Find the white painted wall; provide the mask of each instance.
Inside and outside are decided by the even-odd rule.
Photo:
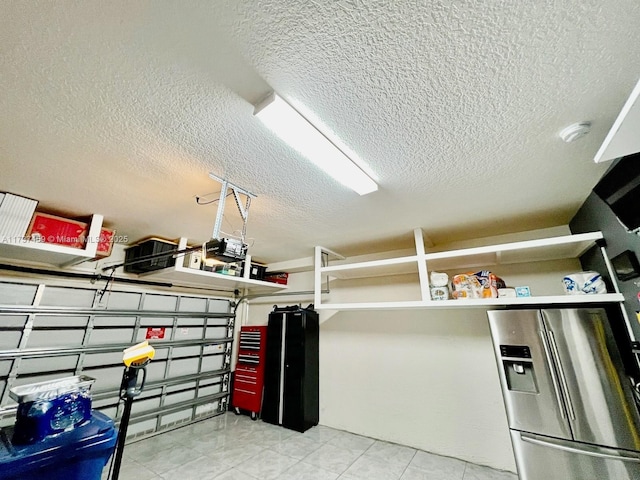
[[[361,311],[340,311],[320,325],[320,423],[327,426],[515,472],[513,457],[485,309],[426,310]],[[299,302],[273,301],[262,304],[252,303],[249,308],[248,324],[265,324],[273,303],[284,305]],[[361,290],[380,287],[383,279],[373,279],[369,281],[353,280],[358,286],[341,290],[340,296],[358,295]],[[386,298],[406,296],[403,277],[394,277],[394,281],[385,283]]]
[[[501,469],[516,471],[485,309],[418,309],[408,310],[341,311],[322,323],[320,331],[320,424]],[[416,275],[333,281],[330,294],[325,296],[326,302],[407,300],[419,295]],[[562,294],[562,276],[582,269],[575,259],[530,264],[508,265],[490,268],[512,286],[529,285],[534,295]],[[265,324],[273,305],[308,304],[313,300],[311,295],[300,297],[284,297],[253,300],[243,321],[252,324]],[[290,275],[290,291],[308,290],[313,286],[311,272]]]
[[[433,310],[340,312],[322,325],[320,347],[320,370],[321,424],[501,469],[514,471],[515,467],[485,311],[477,309]]]

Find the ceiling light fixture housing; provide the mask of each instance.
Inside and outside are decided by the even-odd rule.
[[[585,121],[572,124],[562,130],[559,134],[562,140],[568,143],[573,142],[581,138],[589,133],[591,128],[591,122]]]
[[[378,189],[376,182],[363,171],[359,166],[298,112],[274,92],[255,106],[254,115],[279,137],[305,157],[340,183],[352,189],[362,196]]]

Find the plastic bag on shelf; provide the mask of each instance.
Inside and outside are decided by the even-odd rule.
[[[578,272],[566,275],[563,279],[563,284],[564,290],[567,295],[600,294],[607,293],[606,285],[600,274],[595,271],[586,271],[582,272]]]
[[[498,289],[507,287],[505,282],[499,277],[489,271],[480,271],[475,273],[468,273],[455,275],[452,282],[453,286],[453,298],[459,299],[468,298],[498,298]]]

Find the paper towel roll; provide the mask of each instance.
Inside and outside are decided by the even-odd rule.
[[[430,275],[430,282],[433,287],[442,287],[447,286],[449,282],[448,275],[445,273],[437,272],[433,271]]]

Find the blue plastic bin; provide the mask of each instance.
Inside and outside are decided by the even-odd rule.
[[[0,430],[0,480],[100,480],[102,472],[114,450],[117,440],[117,430],[109,417],[97,411],[93,411],[90,419],[72,430],[55,435],[30,445],[13,445],[11,441],[13,427]]]

